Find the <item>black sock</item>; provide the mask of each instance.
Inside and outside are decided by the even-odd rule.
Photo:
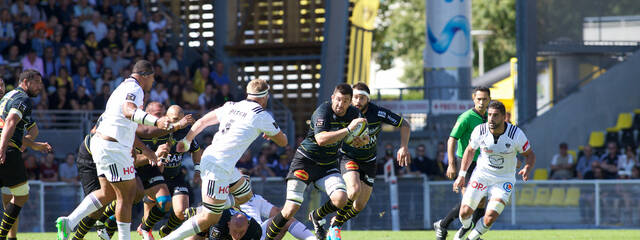
[[[105,223],[109,218],[109,217],[115,215],[116,201],[113,201],[107,205],[104,210],[98,221]]]
[[[183,220],[181,220],[172,212],[169,219],[165,225],[166,227],[164,228],[159,229],[166,235],[170,234],[170,233],[182,224]]]
[[[86,217],[82,219],[80,223],[78,223],[76,230],[73,234],[72,240],[80,240],[84,239],[84,236],[88,233],[95,223],[97,219],[93,219],[89,217]]]
[[[472,222],[475,223],[481,218],[485,215],[486,209],[487,208],[479,208],[475,210],[473,215]]]
[[[109,217],[104,223],[106,229],[109,236],[113,236],[116,231],[117,231],[117,223],[115,217]]]
[[[201,237],[206,238],[208,233],[209,232],[204,231],[206,232],[200,232],[195,235],[197,235]]]
[[[351,211],[353,204],[354,200],[349,199],[348,198],[347,203],[343,208],[338,210],[337,212],[336,219],[332,226],[336,226],[340,227],[349,219],[351,219],[347,216],[350,211]]]
[[[17,237],[13,238],[7,238],[7,240],[17,240]]]
[[[265,240],[273,240],[277,236],[288,221],[289,220],[284,218],[281,212],[279,212],[272,220],[269,224],[266,231],[266,236]]]
[[[334,212],[338,210],[338,208],[332,204],[331,200],[328,200],[323,206],[313,211],[313,214],[314,218],[319,219],[321,219],[325,217],[329,214]]]
[[[9,232],[18,217],[19,214],[22,208],[12,203],[8,203],[4,213],[3,212],[2,221],[0,224],[0,239],[6,239]]]
[[[440,224],[442,228],[443,228],[447,229],[451,223],[452,222],[457,218],[459,217],[460,208],[460,204],[458,204],[452,209],[450,211]]]
[[[151,209],[147,218],[143,220],[141,228],[146,231],[151,231],[154,225],[164,217],[165,213],[159,208],[155,205],[154,205],[152,209]]]
[[[197,215],[197,208],[193,207],[191,207],[187,208],[184,212],[184,217],[185,221],[190,218]]]

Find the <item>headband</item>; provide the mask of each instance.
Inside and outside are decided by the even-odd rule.
[[[257,97],[264,97],[268,95],[268,92],[270,89],[269,85],[267,85],[267,89],[266,89],[263,91],[256,93],[246,93],[250,96]]]
[[[145,72],[135,72],[135,73],[143,76],[147,76],[155,73],[152,71],[147,71]]]
[[[367,96],[367,98],[370,98],[369,93],[368,93],[365,91],[357,89],[353,89],[353,93],[354,95],[358,94]]]

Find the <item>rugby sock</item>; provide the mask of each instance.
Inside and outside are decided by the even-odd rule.
[[[461,215],[459,219],[462,224],[462,228],[466,229],[470,227],[472,223],[472,217],[466,218],[467,219],[462,218],[462,217]]]
[[[13,226],[13,225],[16,221],[21,210],[21,207],[16,205],[12,203],[8,203],[2,217],[2,221],[0,224],[0,239],[6,239],[8,234],[8,233]]]
[[[314,218],[319,219],[321,219],[325,217],[329,214],[334,212],[338,210],[338,208],[332,204],[331,200],[328,200],[323,206],[313,211]]]
[[[486,208],[479,208],[474,211],[472,222],[476,222],[485,215]]]
[[[281,212],[278,212],[278,213],[271,221],[268,226],[266,230],[266,236],[265,240],[271,240],[275,239],[278,234],[279,234],[281,230],[285,225],[288,221],[289,220],[284,218]]]
[[[109,218],[115,214],[116,205],[116,201],[114,200],[107,205],[102,213],[102,214],[98,220],[101,222],[105,223]]]
[[[197,223],[197,218],[190,218],[182,224],[182,225],[165,237],[161,240],[182,240],[190,236],[196,235],[196,234],[201,232],[200,228]]]
[[[13,237],[15,238],[7,238],[7,240],[17,240],[17,237]]]
[[[152,209],[150,211],[146,219],[143,219],[141,228],[147,232],[151,231],[154,225],[163,218],[165,214],[164,213],[161,209],[156,206],[158,205],[154,205]]]
[[[104,223],[106,229],[109,236],[113,236],[113,235],[117,230],[118,229],[117,224],[115,218],[115,216],[111,216],[113,217],[109,217]]]
[[[68,217],[69,224],[70,230],[76,227],[79,221],[80,221],[85,217],[101,208],[102,208],[102,203],[92,194],[88,194],[82,201]]]
[[[460,210],[460,204],[458,204],[452,209],[450,211],[446,217],[440,222],[441,227],[447,229],[453,220],[454,220],[458,217]]]
[[[121,240],[131,240],[130,232],[131,230],[131,223],[129,223],[121,222],[117,221],[118,233],[118,239]]]
[[[335,221],[332,225],[332,226],[336,226],[341,227],[348,219],[346,215],[348,214],[348,213],[352,208],[354,200],[348,199],[346,205],[342,208],[337,211],[337,213]]]
[[[165,227],[160,229],[165,235],[168,235],[169,234],[178,227],[182,224],[183,220],[180,219],[172,212],[169,219],[165,225]]]
[[[314,234],[303,224],[296,220],[294,220],[294,222],[289,226],[288,230],[291,235],[295,238],[297,239],[308,240],[314,240],[316,239]]]
[[[90,231],[91,227],[95,224],[96,220],[89,217],[85,217],[85,218],[81,220],[72,236],[72,240],[80,240],[84,239],[84,236]]]
[[[476,240],[483,234],[487,232],[490,228],[491,227],[487,227],[484,223],[483,218],[482,218],[478,220],[474,229],[470,233],[467,238],[471,240]]]
[[[201,237],[206,238],[208,233],[209,232],[198,232],[200,233],[195,234]]]

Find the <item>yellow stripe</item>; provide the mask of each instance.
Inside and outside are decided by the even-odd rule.
[[[15,221],[17,219],[10,216],[5,212],[4,215],[9,218]]]

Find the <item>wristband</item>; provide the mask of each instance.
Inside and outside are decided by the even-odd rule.
[[[467,171],[461,170],[460,170],[458,174],[458,176],[462,176],[465,177],[467,173]]]
[[[346,129],[349,135],[350,133],[351,135],[351,131],[347,126]]]
[[[185,152],[188,151],[189,151],[191,143],[191,141],[187,140],[186,137],[181,140],[179,141],[184,144],[184,148]]]
[[[201,164],[194,164],[194,171],[199,172],[201,172],[200,165]]]
[[[131,119],[133,121],[139,124],[142,124],[148,126],[155,126],[158,119],[158,118],[154,116],[149,114],[138,108],[137,107]]]

